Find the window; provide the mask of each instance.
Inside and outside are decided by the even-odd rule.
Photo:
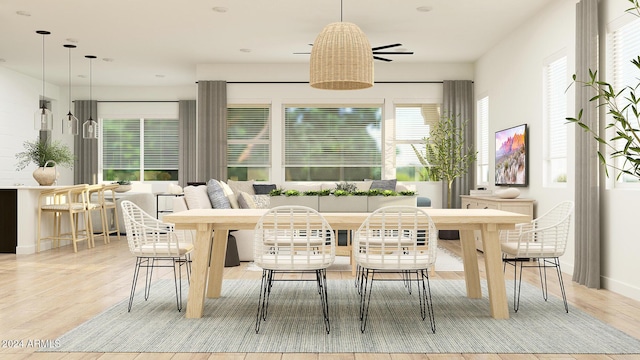
[[[102,119],[102,177],[104,181],[128,180],[133,181],[173,181],[178,180],[179,157],[179,124],[177,119],[156,119],[135,118],[131,119]]]
[[[269,171],[271,163],[270,107],[262,105],[258,106],[239,105],[228,107],[227,118],[227,135],[228,145],[227,154],[228,178],[235,180],[269,180]]]
[[[427,162],[425,167],[416,153],[424,154],[425,150],[424,138],[428,137],[430,128],[438,122],[440,118],[440,104],[423,104],[421,105],[396,105],[395,110],[395,156],[396,178],[401,181],[433,181],[437,179],[435,175],[430,169]]]
[[[488,132],[489,124],[489,97],[485,96],[477,101],[477,138],[476,140],[478,145],[476,162],[477,170],[477,184],[488,184],[489,178],[489,130]]]
[[[543,102],[544,130],[545,134],[544,139],[544,183],[548,186],[566,186],[567,178],[567,128],[566,124],[567,108],[567,56],[556,57],[544,65],[543,94]]]
[[[640,20],[638,19],[620,27],[609,35],[610,72],[609,75],[610,82],[616,91],[621,91],[627,87],[637,85],[638,81],[638,77],[637,68],[630,61],[636,58],[640,52],[640,38],[638,35],[640,32]],[[623,173],[618,179],[619,182],[638,182],[637,178]],[[616,167],[624,167],[624,158],[616,158]],[[627,89],[619,98],[625,105],[629,102],[623,99],[627,98]],[[611,138],[611,135],[606,138]]]
[[[342,107],[321,107],[285,106],[284,163],[286,181],[353,181],[367,179],[380,179],[382,167],[381,145],[382,133],[381,127],[382,111],[381,106],[369,107],[346,106]]]

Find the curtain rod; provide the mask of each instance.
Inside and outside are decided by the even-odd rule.
[[[227,81],[227,84],[308,84],[308,81]],[[410,83],[417,84],[433,84],[438,83],[442,85],[443,81],[375,81],[374,84],[378,83],[379,84],[406,84]]]

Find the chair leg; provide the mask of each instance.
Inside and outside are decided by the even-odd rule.
[[[153,269],[155,265],[155,258],[153,259],[146,259],[147,264],[146,266],[145,287],[145,301],[149,299],[150,293],[151,284]]]
[[[134,271],[133,279],[132,284],[130,296],[128,307],[128,312],[132,311],[131,310],[134,297],[135,291],[136,286],[139,273],[140,267],[142,260],[141,258],[137,257],[136,259],[136,263]]]
[[[567,312],[568,314],[568,304],[567,302],[563,279],[559,260],[558,258],[554,258],[554,261],[556,265],[556,268],[558,276],[559,283],[563,299],[564,306],[566,314]]]
[[[256,318],[255,330],[258,334],[262,320],[266,320],[268,304],[268,300],[271,287],[271,282],[273,271],[269,270],[263,269],[260,292],[259,296],[258,307]]]
[[[325,325],[325,328],[328,335],[330,333],[329,310],[328,301],[327,284],[326,273],[326,269],[320,269],[316,271],[316,277],[318,285],[320,292],[321,303]]]
[[[418,286],[418,295],[420,300],[421,316],[424,321],[427,315],[429,316],[432,333],[435,333],[436,328],[435,321],[435,316],[433,306],[433,302],[430,289],[429,276],[429,270],[421,270],[418,272],[416,272],[416,278]],[[426,284],[424,283],[426,278]],[[422,289],[419,287],[422,286]]]
[[[181,258],[172,258],[173,265],[174,279],[174,283],[175,287],[176,295],[177,308],[179,312],[181,312],[182,306],[182,287]],[[176,269],[177,266],[177,271]]]
[[[375,270],[365,269],[363,268],[363,280],[362,288],[360,296],[360,320],[361,324],[360,329],[363,334],[365,331],[371,297],[372,287],[373,289],[373,283],[375,276]],[[369,276],[371,273],[371,280],[369,283]]]

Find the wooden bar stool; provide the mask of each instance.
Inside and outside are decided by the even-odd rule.
[[[81,241],[87,241],[87,246],[91,247],[91,240],[90,221],[88,209],[88,185],[83,184],[42,191],[39,197],[38,216],[37,243],[36,251],[39,252],[42,240],[49,240],[53,242],[53,246],[59,246],[60,240],[67,240],[71,241],[75,252],[77,252],[77,243]],[[53,219],[53,228],[50,236],[43,236],[42,232],[43,218],[43,214],[51,214]],[[63,231],[62,217],[66,214],[69,219],[69,227],[68,231]],[[84,229],[79,227],[81,217],[84,224]]]

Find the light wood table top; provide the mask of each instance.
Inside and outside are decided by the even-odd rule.
[[[460,230],[467,294],[468,298],[482,298],[479,271],[473,231],[478,229],[482,232],[487,280],[490,304],[490,315],[497,319],[507,319],[509,315],[498,234],[502,229],[513,229],[516,223],[528,222],[529,218],[525,215],[493,209],[440,209],[424,208],[434,222],[438,230]],[[186,318],[200,318],[203,314],[205,291],[208,298],[220,298],[228,231],[240,229],[253,229],[260,218],[268,209],[195,209],[165,215],[162,220],[175,224],[177,229],[189,229],[196,230],[196,240],[192,263],[192,273],[187,304]],[[356,230],[369,214],[369,213],[322,213],[334,230]],[[209,267],[209,257],[212,261]]]

